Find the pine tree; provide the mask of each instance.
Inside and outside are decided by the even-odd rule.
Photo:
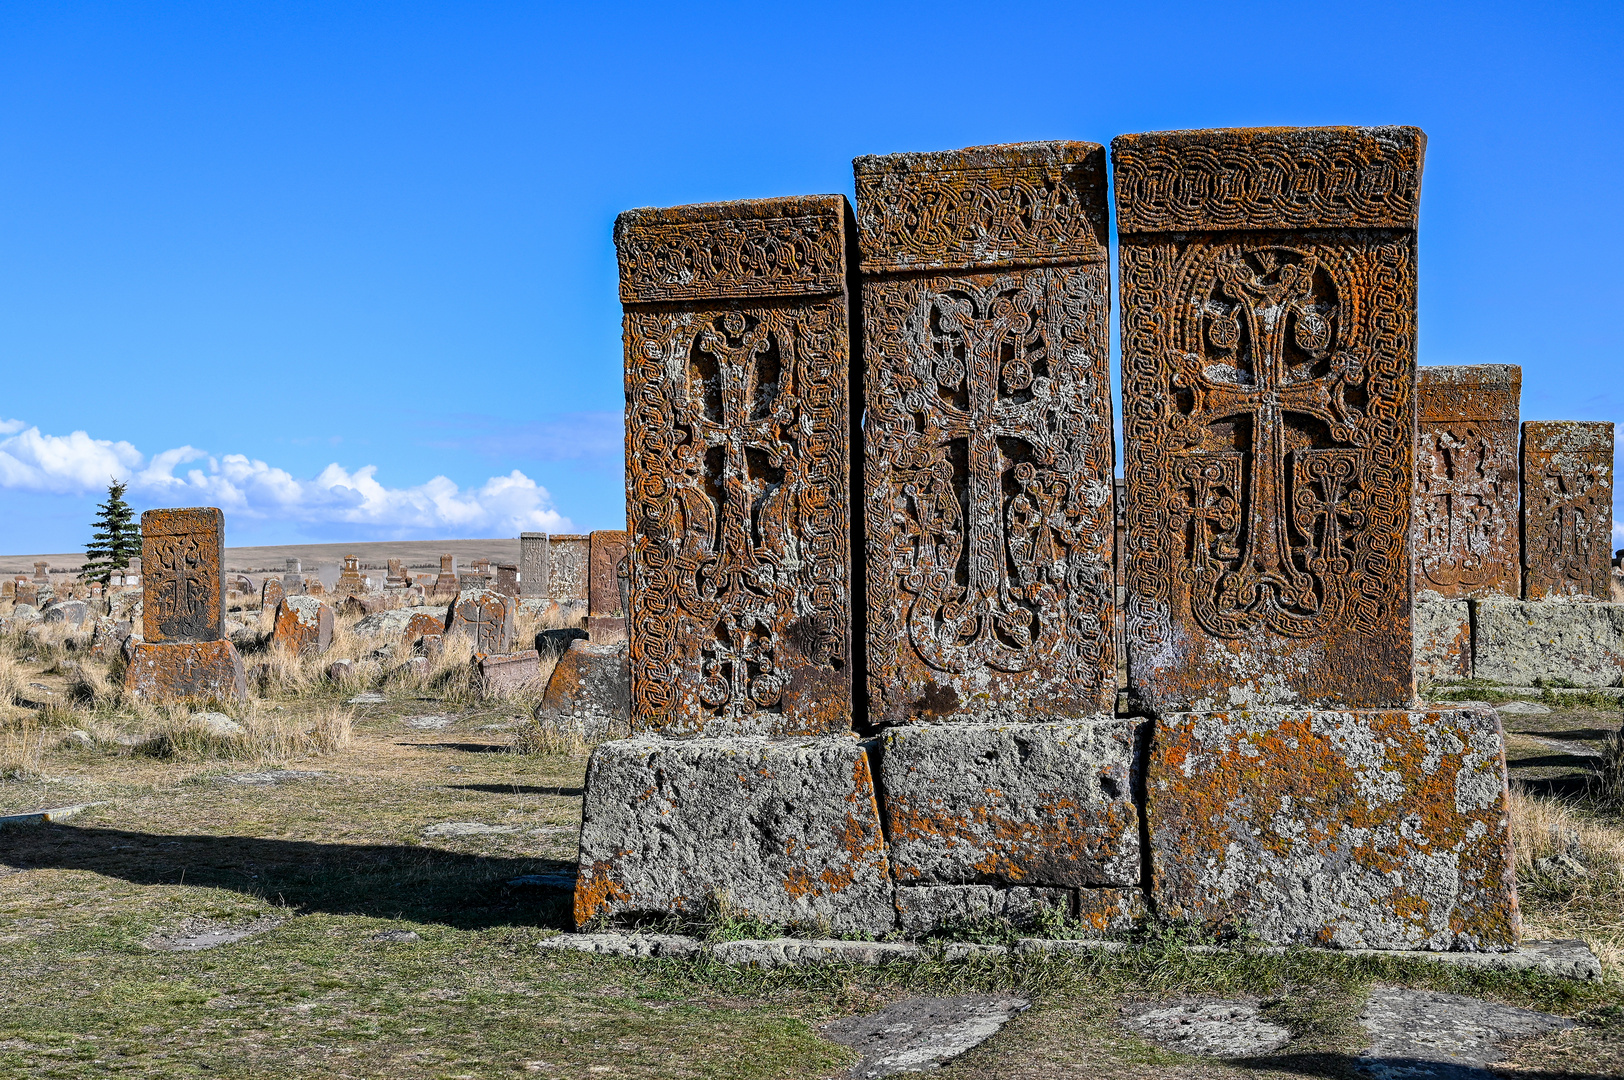
[[[93,526],[92,540],[86,547],[86,559],[80,575],[82,579],[107,583],[113,571],[127,568],[132,558],[139,556],[141,548],[140,526],[133,520],[133,509],[123,500],[126,483],[114,481],[109,484],[107,501],[99,506]]]

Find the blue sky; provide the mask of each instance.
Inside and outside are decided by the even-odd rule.
[[[620,326],[610,225],[624,207],[851,190],[850,158],[861,154],[1204,126],[1416,123],[1430,135],[1421,215],[1421,363],[1521,363],[1524,418],[1624,420],[1624,292],[1616,268],[1624,241],[1624,4],[808,4],[792,7],[645,4],[0,4],[0,552],[75,550],[109,471],[130,477],[136,505],[212,503],[226,507],[230,544],[512,535],[522,528],[615,528],[623,519]]]

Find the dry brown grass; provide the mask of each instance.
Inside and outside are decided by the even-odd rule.
[[[38,775],[46,743],[46,735],[36,720],[29,714],[0,724],[0,778],[13,779],[23,779]]]
[[[1512,785],[1511,818],[1518,881],[1527,938],[1583,938],[1601,959],[1607,979],[1624,982],[1624,822],[1610,816],[1593,815],[1558,800],[1531,795]],[[1583,866],[1583,875],[1566,873],[1540,861],[1564,854]]]

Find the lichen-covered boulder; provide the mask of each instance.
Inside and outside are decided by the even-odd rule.
[[[310,596],[284,597],[276,609],[273,639],[274,644],[294,655],[306,655],[319,656],[331,646],[334,623],[332,608],[319,598]]]
[[[535,713],[537,721],[558,730],[576,732],[591,740],[630,735],[630,674],[627,642],[623,641],[606,645],[577,639],[571,642],[553,669],[542,701]]]
[[[1506,600],[1477,601],[1474,667],[1476,677],[1510,685],[1532,685],[1541,680],[1561,680],[1572,686],[1601,687],[1624,685],[1624,605],[1582,600]]]

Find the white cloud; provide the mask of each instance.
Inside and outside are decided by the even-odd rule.
[[[169,505],[211,505],[245,518],[312,523],[346,523],[393,534],[454,533],[466,536],[534,531],[565,532],[573,525],[554,508],[548,491],[517,470],[464,491],[443,475],[411,488],[388,488],[376,480],[376,465],[349,471],[335,462],[311,480],[300,480],[287,471],[237,453],[217,456],[187,445],[146,457],[129,443],[93,439],[82,430],[67,436],[46,435],[18,420],[0,422],[0,488],[59,494],[84,494],[102,490],[111,478],[129,483],[132,494]]]

